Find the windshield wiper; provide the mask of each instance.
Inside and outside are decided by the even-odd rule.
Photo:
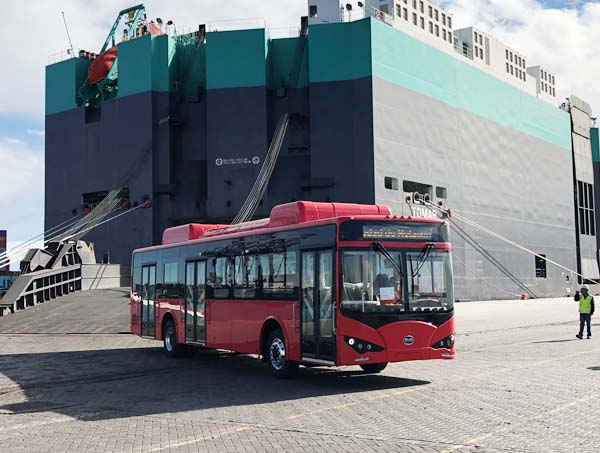
[[[414,278],[419,272],[425,263],[431,251],[435,247],[435,243],[428,243],[422,250],[416,261],[416,269],[413,270],[413,266],[412,257],[410,258],[411,266],[411,277]]]
[[[377,242],[373,242],[374,249],[381,253],[385,258],[394,268],[401,278],[405,277],[402,269],[399,264],[395,261],[393,257],[390,253],[381,243]]]

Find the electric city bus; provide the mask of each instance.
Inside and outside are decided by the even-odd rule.
[[[455,357],[454,331],[453,278],[447,222],[443,220],[393,216],[387,206],[299,201],[274,207],[269,218],[233,225],[188,224],[164,230],[163,245],[134,250],[132,262],[131,331],[144,338],[161,340],[168,355],[174,356],[193,346],[226,350],[262,356],[277,377],[288,377],[301,364],[307,366],[330,366],[359,365],[367,373],[381,372],[389,362],[436,359],[451,359]]]

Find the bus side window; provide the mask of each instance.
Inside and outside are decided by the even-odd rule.
[[[246,255],[235,257],[234,266],[234,298],[252,299],[256,297],[257,271],[256,256],[251,256]]]
[[[220,298],[222,299],[230,297],[230,289],[233,284],[233,271],[231,261],[228,257],[220,257],[215,260],[214,271],[214,298]]]

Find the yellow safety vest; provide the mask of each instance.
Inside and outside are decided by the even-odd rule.
[[[579,302],[579,312],[582,313],[587,314],[591,313],[591,306],[592,296],[590,295],[586,296],[580,295]]]

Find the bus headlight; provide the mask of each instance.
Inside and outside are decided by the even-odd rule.
[[[358,339],[351,337],[344,337],[345,342],[355,351],[360,354],[364,354],[368,352],[379,352],[384,350],[384,348],[378,345],[369,342],[364,340]]]
[[[437,349],[450,349],[454,346],[455,340],[455,336],[456,335],[452,334],[451,335],[437,342],[431,346],[432,348]]]

